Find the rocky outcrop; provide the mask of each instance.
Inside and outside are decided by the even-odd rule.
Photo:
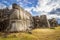
[[[14,3],[12,6],[12,9],[10,10],[6,9],[8,10],[5,9],[1,10],[1,14],[0,17],[1,15],[0,21],[3,23],[5,22],[5,20],[9,20],[8,21],[8,26],[4,27],[4,26],[0,26],[3,28],[0,30],[4,30],[2,29],[5,28],[4,31],[14,32],[15,31],[19,32],[20,31],[26,31],[31,30],[32,26],[33,26],[32,21],[33,23],[32,16],[29,12],[28,12],[23,9],[23,8],[18,5]],[[5,23],[4,25],[6,25]],[[5,12],[2,12],[3,11]],[[6,19],[6,18],[7,18],[8,19]],[[1,25],[1,24],[0,23],[0,25]],[[7,23],[7,22],[6,22],[6,23]],[[3,25],[3,24],[2,24],[2,25]]]
[[[47,28],[56,27],[58,26],[57,20],[55,18],[49,19],[47,19],[46,15],[41,15],[40,17],[38,16],[33,16],[34,23],[33,21],[34,25],[34,28],[38,28],[45,27],[43,28],[49,27]]]
[[[45,27],[49,27],[50,29],[50,27],[57,26],[58,23],[57,22],[55,19],[48,20],[46,16],[47,15],[41,15],[40,17],[38,16],[33,16],[28,12],[18,5],[14,3],[12,6],[12,9],[4,8],[6,9],[0,9],[0,31],[10,32],[14,32],[25,31],[29,31],[33,28]]]

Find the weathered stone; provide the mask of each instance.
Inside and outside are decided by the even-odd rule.
[[[12,6],[12,9],[4,8],[6,9],[0,9],[0,31],[11,32],[15,32],[24,31],[28,31],[32,30],[32,28],[46,27],[50,27],[48,28],[53,27],[57,26],[58,23],[57,23],[56,19],[52,18],[54,19],[48,20],[46,16],[47,15],[41,15],[40,17],[38,16],[33,16],[28,12],[18,5],[14,3]]]
[[[34,27],[36,28],[40,27],[39,24],[40,24],[40,20],[39,16],[35,16],[33,17],[34,23]]]
[[[54,18],[50,19],[49,18],[49,22],[51,26],[52,27],[57,27],[58,25],[57,20]]]
[[[27,31],[27,30],[31,30],[32,27],[33,25],[32,22],[34,21],[32,20],[32,15],[29,12],[25,11],[23,8],[16,4],[14,4],[12,5],[12,9],[10,10],[3,9],[4,10],[4,12],[2,12],[3,14],[1,15],[1,20],[3,19],[3,21],[1,21],[3,24],[2,24],[3,26],[1,26],[1,30],[3,30],[4,29],[6,31],[14,32],[14,31]],[[8,23],[6,22],[6,23],[4,23],[5,21],[4,20],[8,20],[9,22]],[[5,27],[5,25],[7,25],[8,24],[8,26]],[[8,14],[10,14],[8,15]],[[6,13],[6,14],[5,13]],[[7,16],[6,16],[7,15]],[[5,17],[4,17],[5,16]],[[6,18],[7,18],[7,19]],[[9,19],[9,20],[8,19]],[[7,24],[6,24],[7,23]],[[1,24],[0,24],[1,25]],[[3,28],[2,28],[3,27]]]

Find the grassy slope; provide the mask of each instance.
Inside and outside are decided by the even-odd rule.
[[[2,33],[0,33],[0,40],[60,40],[60,27],[56,27],[55,29],[35,29],[31,31],[32,33],[33,34],[23,33],[24,32],[18,33],[13,33],[7,36],[7,38],[3,38]]]

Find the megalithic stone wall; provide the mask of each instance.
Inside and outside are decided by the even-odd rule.
[[[33,16],[34,24],[34,28],[36,28],[40,27],[40,20],[39,16]]]
[[[12,6],[12,9],[7,10],[5,9],[1,9],[0,12],[1,15],[0,16],[0,24],[1,22],[3,23],[2,25],[4,24],[5,26],[6,24],[5,25],[3,22],[5,22],[5,20],[8,20],[8,25],[7,27],[6,25],[6,29],[5,27],[3,26],[3,28],[1,29],[2,31],[4,27],[5,29],[4,30],[5,31],[11,31],[9,32],[20,31],[26,31],[31,30],[33,26],[33,22],[32,15],[28,12],[18,5],[14,3]],[[1,23],[0,26],[1,28],[2,26],[1,27]],[[3,20],[3,21],[2,21],[2,20]],[[6,23],[7,23],[7,22],[6,22]]]
[[[22,8],[15,4],[11,6],[13,6],[13,9],[10,11],[12,11],[10,17],[10,26],[6,29],[9,29],[5,31],[9,31],[8,30],[11,32],[16,31],[26,31],[31,30],[32,26],[33,26],[32,21],[32,15],[28,12],[26,11]]]
[[[47,15],[41,15],[40,18],[40,24],[41,26],[50,27],[50,24],[46,16]]]
[[[57,20],[54,18],[50,19],[49,18],[49,22],[51,26],[52,27],[57,27],[58,25]]]
[[[23,31],[27,31],[33,29],[31,28],[44,27],[49,27],[50,28],[52,26],[56,26],[57,25],[57,21],[54,19],[51,20],[51,22],[49,21],[48,20],[46,16],[47,15],[41,15],[40,17],[38,16],[34,16],[34,17],[28,12],[18,5],[14,3],[12,6],[12,9],[4,8],[6,9],[0,9],[0,23],[0,30],[7,31],[11,32],[18,31],[16,32]],[[3,26],[1,26],[1,25],[5,25]],[[7,26],[7,24],[8,24],[8,25]],[[5,30],[3,30],[3,29],[4,29]]]

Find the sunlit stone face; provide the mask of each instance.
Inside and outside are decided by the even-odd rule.
[[[19,10],[15,9],[13,9],[13,11],[10,17],[10,18],[15,20],[16,19],[20,19],[20,17]]]
[[[25,31],[30,30],[31,23],[30,19],[31,21],[30,17],[31,17],[29,13],[23,9],[21,8],[18,9],[16,8],[11,9],[13,10],[11,16],[10,14],[10,19],[11,27],[10,31]]]

